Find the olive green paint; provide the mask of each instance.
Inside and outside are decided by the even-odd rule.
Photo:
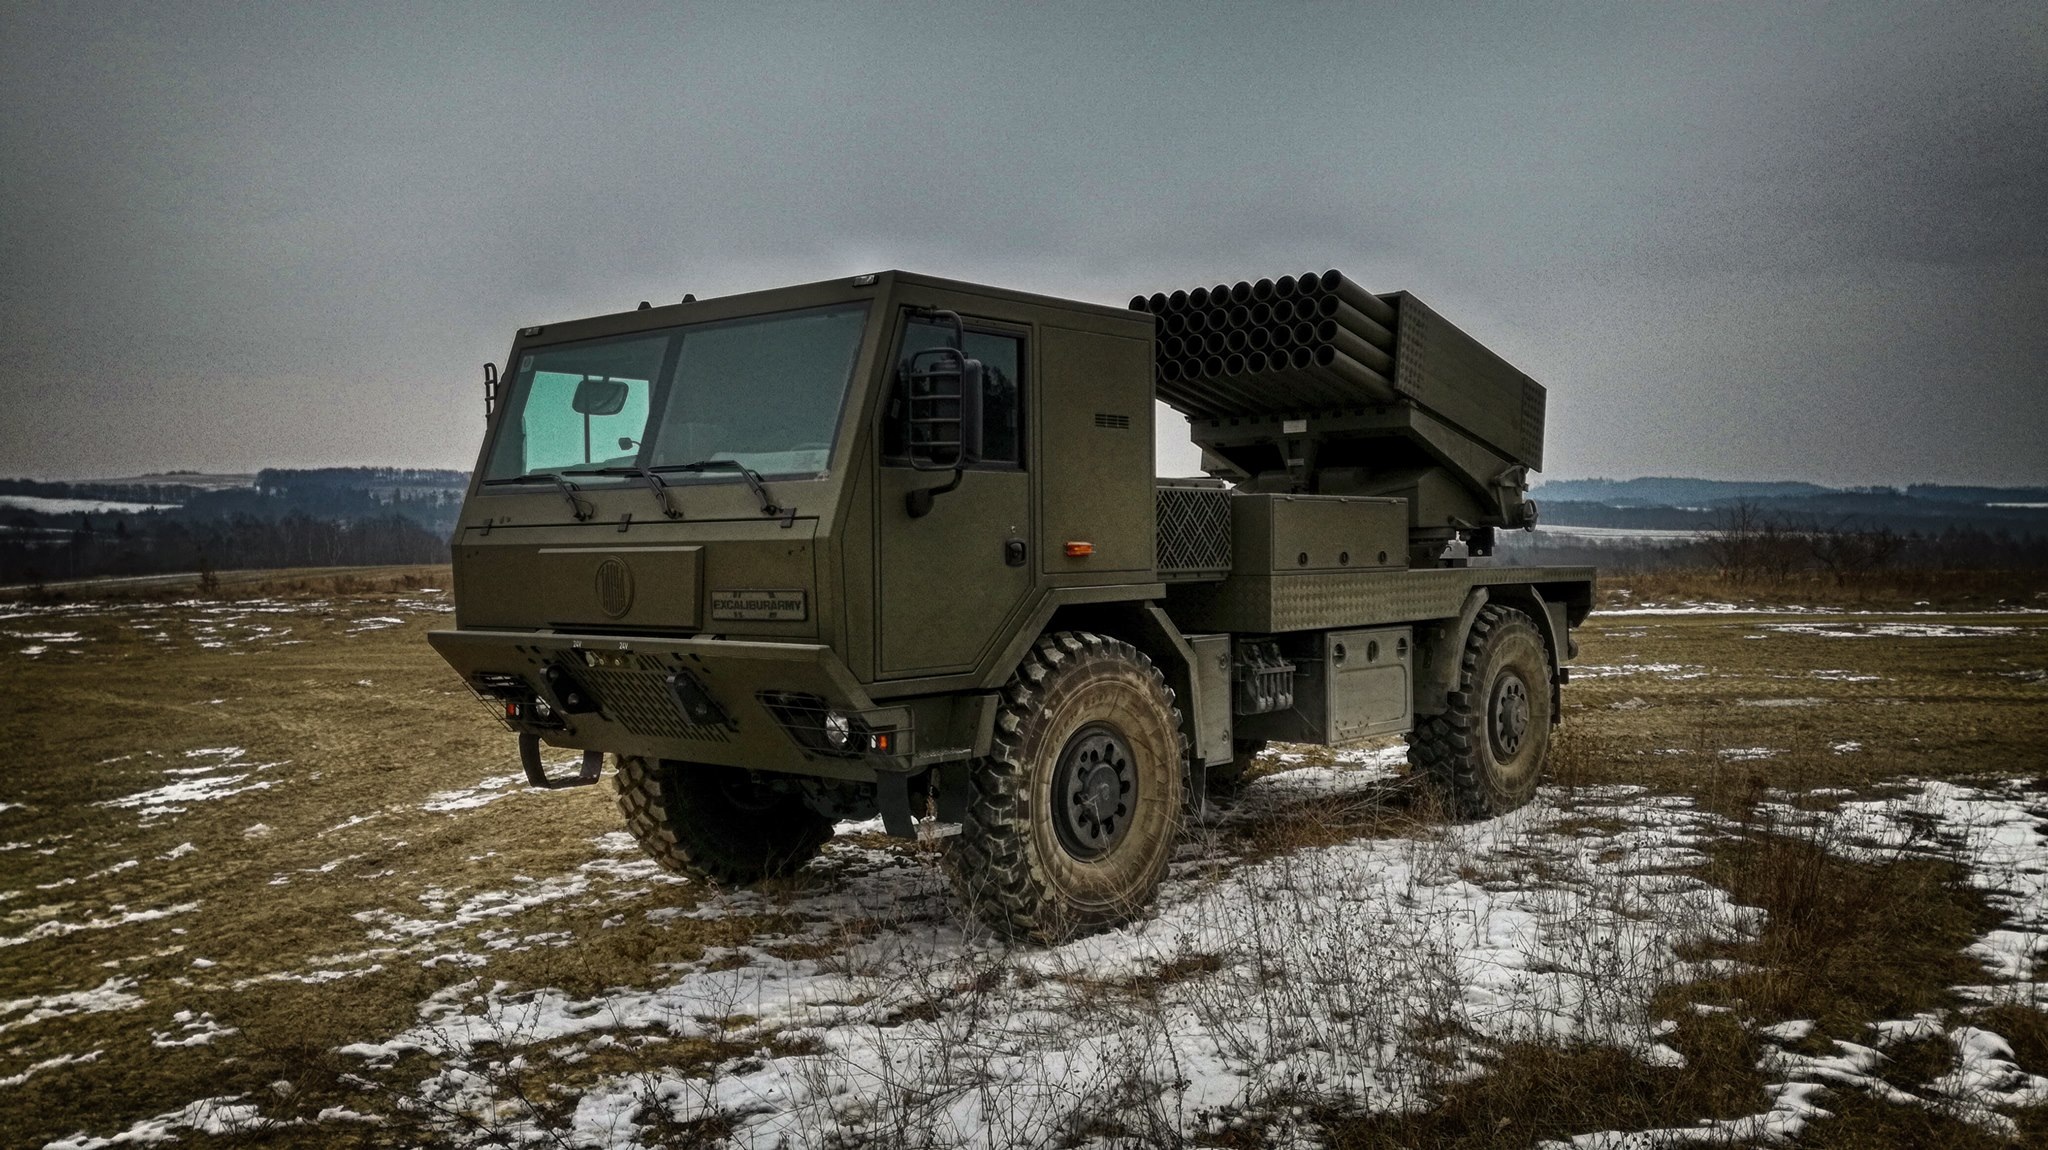
[[[1503,377],[1467,382],[1437,366],[1426,379],[1438,404],[1319,414],[1313,426],[1347,466],[1310,474],[1340,499],[1271,490],[1238,495],[1232,571],[1164,586],[1154,566],[1153,316],[1138,312],[893,272],[523,328],[507,360],[556,344],[832,304],[866,303],[867,319],[824,472],[768,480],[773,516],[737,474],[710,472],[669,488],[675,518],[648,484],[627,477],[584,482],[573,502],[551,484],[471,485],[455,541],[457,619],[432,642],[465,678],[496,672],[535,682],[544,665],[563,667],[603,703],[598,710],[556,714],[540,735],[553,745],[862,781],[986,752],[995,695],[1040,633],[1078,620],[1136,643],[1181,690],[1191,747],[1204,763],[1229,759],[1228,650],[1231,636],[1289,633],[1328,660],[1323,632],[1375,628],[1368,641],[1414,643],[1382,686],[1355,690],[1373,718],[1346,731],[1396,729],[1435,704],[1436,646],[1455,651],[1479,587],[1521,588],[1549,630],[1577,624],[1591,607],[1591,571],[1453,567],[1412,570],[1411,537],[1458,512],[1498,523],[1517,508],[1484,502],[1481,472],[1512,463],[1504,450],[1442,418],[1449,411],[1501,442],[1532,429],[1521,411],[1494,418],[1483,400]],[[906,509],[906,494],[954,479],[883,456],[885,421],[909,316],[935,308],[957,314],[969,331],[1019,338],[1020,460],[967,467],[922,517]],[[797,692],[896,733],[888,752],[833,756],[802,747],[766,709],[773,692]],[[1299,426],[1274,413],[1196,426],[1197,438],[1241,459]],[[730,721],[677,728],[661,713],[678,674],[714,697]],[[1375,441],[1408,444],[1413,472],[1374,471],[1354,446]],[[1419,517],[1407,495],[1444,500],[1462,499]],[[1540,452],[1540,441],[1505,443],[1521,459]],[[483,445],[488,460],[503,409]]]

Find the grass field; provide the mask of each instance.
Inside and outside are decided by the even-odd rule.
[[[796,878],[756,890],[715,890],[661,873],[636,852],[604,787],[540,795],[522,786],[512,741],[423,641],[446,617],[445,573],[426,570],[238,583],[216,598],[0,604],[0,670],[8,687],[0,814],[0,1145],[90,1147],[167,1138],[198,1145],[1206,1145],[1463,1146],[1729,1144],[1994,1146],[2048,1135],[2048,613],[1678,611],[1620,595],[1584,629],[1550,784],[1528,810],[1487,824],[1448,827],[1398,774],[1399,748],[1274,748],[1236,803],[1193,827],[1155,914],[1129,929],[1055,948],[1005,948],[959,912],[931,852],[854,825]]]

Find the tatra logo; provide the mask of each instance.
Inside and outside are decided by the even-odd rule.
[[[630,567],[621,559],[614,557],[603,560],[596,570],[595,586],[598,603],[604,614],[613,619],[621,618],[630,610],[634,597],[634,583]]]

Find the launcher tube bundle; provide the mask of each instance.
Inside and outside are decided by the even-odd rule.
[[[1186,416],[1213,472],[1237,481],[1241,490],[1402,496],[1410,500],[1411,530],[1425,553],[1462,533],[1484,548],[1491,528],[1533,526],[1535,506],[1524,497],[1527,472],[1542,465],[1545,388],[1406,293],[1373,294],[1335,270],[1134,296],[1129,307],[1156,316],[1155,384],[1158,397]]]

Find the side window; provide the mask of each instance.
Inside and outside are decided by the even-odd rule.
[[[963,353],[983,363],[984,466],[1020,467],[1023,459],[1021,378],[1023,366],[1023,339],[1019,336],[970,330],[964,332]],[[899,371],[913,353],[930,348],[951,346],[954,332],[950,326],[914,320],[906,325],[895,363]],[[899,399],[892,394],[883,429],[883,452],[886,462],[900,462],[904,454]]]

